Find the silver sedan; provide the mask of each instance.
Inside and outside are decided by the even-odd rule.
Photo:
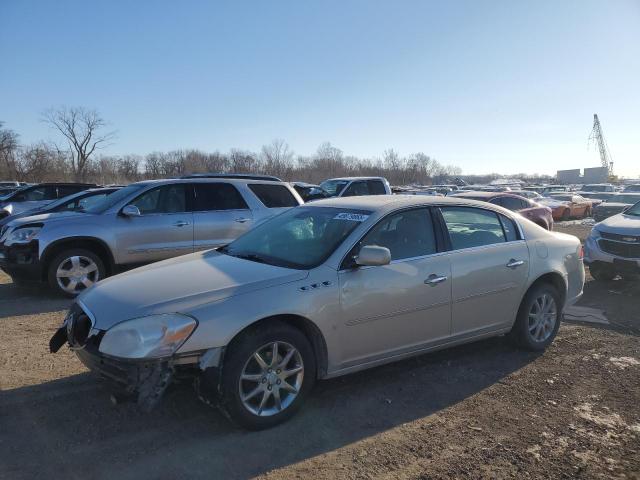
[[[582,293],[584,274],[581,245],[576,237],[547,231],[508,210],[490,204],[457,198],[406,196],[372,196],[322,200],[290,210],[254,228],[225,247],[160,262],[101,281],[80,296],[49,345],[54,352],[67,342],[86,366],[112,380],[116,401],[134,400],[144,408],[154,407],[173,378],[193,377],[200,397],[223,408],[238,424],[251,429],[267,428],[288,418],[301,406],[317,379],[335,377],[442,348],[505,334],[519,347],[542,351],[552,342],[558,330],[564,306],[576,300]]]

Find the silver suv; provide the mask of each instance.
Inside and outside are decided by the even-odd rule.
[[[124,269],[197,251],[226,245],[253,226],[289,208],[303,203],[298,194],[286,183],[281,182],[231,178],[189,178],[137,182],[121,189],[101,202],[83,211],[39,215],[17,219],[6,225],[0,233],[0,267],[16,281],[47,281],[52,288],[62,294],[73,297],[103,278]]]

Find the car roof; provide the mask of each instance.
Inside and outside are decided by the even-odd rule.
[[[233,177],[194,177],[190,178],[181,178],[159,179],[145,180],[133,183],[130,185],[157,185],[181,183],[221,183],[219,182],[235,184],[263,184],[286,185],[286,182],[278,181],[265,180],[249,179]]]
[[[459,205],[478,206],[486,208],[489,206],[496,211],[509,212],[505,209],[485,202],[453,196],[444,197],[412,195],[400,195],[378,195],[343,197],[334,197],[315,201],[308,204],[305,204],[301,207],[325,207],[344,208],[360,210],[378,211],[382,213],[404,207],[443,205]]]
[[[514,193],[510,191],[505,192],[495,191],[462,191],[464,192],[457,193],[450,195],[451,197],[466,198],[473,197],[478,199],[483,198],[491,199],[499,197],[509,197],[514,198],[523,199],[523,197]]]
[[[323,181],[347,181],[368,180],[385,180],[385,178],[384,177],[372,176],[356,176],[352,177],[341,177],[331,178]]]
[[[241,179],[256,180],[283,181],[279,178],[274,176],[269,175],[255,174],[231,173],[193,173],[180,177],[185,179],[202,178],[210,178]]]

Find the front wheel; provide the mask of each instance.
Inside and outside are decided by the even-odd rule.
[[[550,284],[541,284],[529,290],[525,296],[520,306],[515,323],[509,335],[517,346],[534,351],[545,350],[555,337],[559,328],[562,311],[561,297],[556,288]]]
[[[290,418],[301,406],[306,396],[313,386],[316,378],[316,362],[313,350],[306,336],[299,330],[283,323],[270,323],[245,333],[231,344],[225,358],[220,389],[220,405],[234,422],[248,429],[258,430],[274,426]]]
[[[48,271],[48,280],[50,287],[58,293],[68,297],[74,297],[97,282],[105,277],[106,273],[104,264],[98,255],[91,251],[83,249],[76,248],[63,251],[54,257],[49,264]]]

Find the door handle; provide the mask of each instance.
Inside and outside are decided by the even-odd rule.
[[[524,264],[525,263],[523,260],[519,260],[511,259],[510,260],[506,265],[506,267],[513,269],[514,269]]]
[[[173,225],[177,227],[181,227],[189,225],[189,222],[185,221],[178,221],[173,224]]]
[[[432,274],[423,282],[427,285],[434,286],[443,282],[447,280],[448,277],[444,276],[439,276],[435,274]]]
[[[241,223],[245,223],[251,219],[248,218],[237,218],[236,217],[235,222]]]

